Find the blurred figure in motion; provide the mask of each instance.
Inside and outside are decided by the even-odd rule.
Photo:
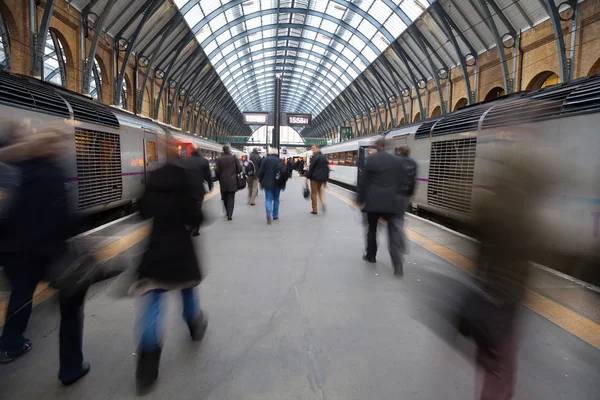
[[[238,190],[237,181],[237,175],[242,172],[242,166],[240,161],[233,155],[229,146],[223,146],[223,155],[216,160],[216,165],[215,169],[216,175],[220,183],[220,187],[222,198],[226,212],[227,220],[231,221],[234,208],[235,198],[235,194]]]
[[[30,132],[25,126],[14,123],[3,123],[0,142],[0,161],[17,169],[21,184],[16,191],[16,201],[10,206],[6,218],[0,219],[0,259],[11,286],[11,293],[7,309],[5,325],[0,340],[0,364],[9,363],[32,349],[32,343],[24,335],[32,310],[33,297],[37,284],[46,278],[50,268],[66,251],[66,241],[75,228],[74,219],[70,212],[65,185],[66,177],[60,165],[60,158],[66,147],[67,139],[73,140],[73,136],[57,131]],[[59,292],[61,320],[59,337],[60,343],[60,367],[58,378],[66,385],[72,384],[90,371],[90,365],[83,361],[82,344],[84,302],[87,286],[74,293]]]
[[[384,138],[379,138],[374,145],[378,152],[368,158],[358,186],[358,193],[357,202],[367,214],[368,222],[367,245],[366,254],[362,257],[366,262],[376,263],[377,243],[377,229],[380,217],[388,223],[389,249],[395,275],[399,276],[403,275],[403,256],[405,252],[405,242],[403,230],[404,220],[404,214],[408,204],[409,197],[414,189],[414,183],[409,185],[408,161],[384,151],[386,143]]]
[[[201,270],[187,226],[198,226],[201,221],[201,216],[194,193],[194,189],[185,170],[178,162],[177,148],[170,139],[167,145],[167,164],[151,173],[140,207],[140,213],[143,218],[154,218],[148,246],[142,258],[137,275],[137,280],[130,289],[130,294],[143,296],[143,306],[140,323],[141,334],[138,352],[136,376],[138,391],[141,395],[150,389],[158,376],[161,347],[160,323],[162,319],[161,299],[164,292],[170,290],[180,290],[183,304],[183,315],[193,341],[200,341],[203,337],[208,323],[199,306],[199,301],[195,288],[200,283],[202,276]]]
[[[404,169],[405,173],[404,178],[404,182],[402,188],[402,192],[407,198],[407,206],[408,206],[410,199],[414,194],[416,183],[417,168],[417,164],[410,156],[410,148],[406,145],[398,148],[396,153],[401,159],[404,165]]]
[[[516,324],[519,305],[524,296],[530,270],[528,263],[540,255],[545,243],[553,242],[554,228],[562,229],[566,224],[549,228],[547,216],[537,213],[552,194],[553,189],[569,174],[568,162],[556,162],[564,158],[543,144],[526,141],[511,142],[507,140],[482,145],[480,153],[487,167],[486,181],[490,183],[490,189],[474,203],[473,230],[480,241],[479,256],[476,265],[476,290],[472,290],[465,296],[459,320],[459,331],[463,334],[472,337],[477,346],[477,362],[483,372],[483,384],[480,400],[507,400],[513,397],[516,369]]]
[[[183,166],[187,169],[193,188],[192,194],[196,202],[199,209],[201,210],[204,197],[206,193],[204,182],[206,182],[208,186],[208,192],[211,192],[213,188],[213,182],[209,163],[200,153],[200,148],[195,142],[192,146],[192,156],[182,161]],[[200,224],[191,227],[192,233],[194,237],[199,235],[199,228]]]
[[[245,164],[245,173],[247,177],[248,187],[248,203],[252,206],[254,206],[258,192],[259,180],[257,177],[257,174],[260,169],[262,160],[257,147],[254,147],[248,159]]]
[[[295,166],[293,162],[293,158],[291,156],[288,160],[287,166],[289,179],[291,179],[293,174],[293,169],[294,171]]]
[[[322,154],[318,145],[312,145],[313,156],[310,163],[309,170],[305,177],[310,180],[311,184],[310,191],[311,189],[311,195],[312,209],[311,214],[318,215],[317,197],[319,198],[324,213],[326,209],[323,193],[323,187],[327,181],[329,176],[329,163],[326,157]]]
[[[265,191],[265,205],[267,222],[270,226],[272,220],[279,220],[279,215],[280,195],[281,191],[285,186],[285,179],[282,179],[282,171],[287,175],[286,167],[283,160],[279,158],[276,153],[272,153],[262,161],[261,167],[258,173],[258,177],[262,186]]]

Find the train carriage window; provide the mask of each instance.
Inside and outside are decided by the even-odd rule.
[[[331,164],[333,160],[333,154],[329,153],[331,154],[327,154],[327,159],[329,162]]]
[[[66,83],[66,58],[65,58],[63,45],[57,37],[52,29],[50,29],[46,38],[46,41],[43,60],[43,73],[44,81],[52,83],[60,86],[65,87]]]
[[[147,141],[146,144],[146,159],[147,163],[154,162],[158,161],[158,160],[156,152],[156,143],[153,141]]]
[[[334,153],[333,158],[333,164],[335,165],[339,164],[339,153]]]
[[[346,152],[345,155],[345,165],[349,166],[353,165],[353,152]]]
[[[358,164],[358,152],[357,150],[352,152],[352,164],[350,165],[357,166]]]

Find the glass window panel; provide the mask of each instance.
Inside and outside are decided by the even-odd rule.
[[[359,7],[364,11],[369,11],[374,1],[375,0],[364,0],[360,2]],[[409,1],[411,0],[407,0]]]
[[[340,5],[334,2],[330,2],[328,6],[327,7],[326,13],[331,16],[337,19],[342,19],[346,10],[346,7]]]
[[[392,14],[388,20],[384,25],[386,28],[390,33],[392,35],[396,38],[398,38],[402,32],[406,29],[406,26],[402,20],[396,13]]]
[[[204,51],[207,55],[211,54],[214,50],[216,50],[218,46],[216,41],[211,41],[204,47]],[[213,63],[217,62],[213,60],[212,60]]]
[[[220,0],[201,0],[200,4],[205,15],[207,15],[219,8],[221,4],[220,5]]]
[[[359,51],[365,46],[365,42],[359,37],[355,35],[353,35],[349,40],[348,42],[358,51]]]
[[[184,17],[186,21],[190,27],[194,27],[196,24],[202,20],[204,16],[199,5],[197,4],[196,4],[188,11]]]
[[[317,28],[319,27],[322,21],[322,18],[320,17],[312,16],[308,16],[306,22],[307,25]]]
[[[189,2],[191,1],[189,0],[175,0],[175,4],[176,4],[178,8],[181,8]]]
[[[261,17],[254,17],[256,18],[252,18],[246,21],[246,29],[252,29],[261,26]]]
[[[344,21],[354,28],[357,28],[363,18],[361,16],[350,10],[349,9],[344,18]]]
[[[337,63],[338,66],[343,70],[344,70],[348,69],[349,65],[348,63],[341,58],[338,58]]]
[[[236,6],[226,10],[225,15],[228,22],[230,22],[234,21],[237,17],[237,16],[241,14],[241,11],[239,6]]]
[[[358,29],[359,31],[368,38],[372,38],[378,30],[375,26],[372,25],[369,21],[365,20],[364,20],[359,24]]]
[[[310,9],[321,12],[325,12],[327,5],[330,2],[328,1],[322,0],[318,0],[316,1],[312,1],[310,5]]]
[[[216,38],[216,43],[217,41],[218,45],[222,45],[224,43],[228,40],[232,38],[232,36],[229,30],[227,30],[222,33]],[[205,48],[205,52],[210,53],[206,50]]]
[[[263,26],[272,25],[277,23],[276,16],[276,14],[269,14],[262,16],[262,24]]]
[[[221,28],[226,25],[227,22],[225,18],[224,14],[220,14],[215,17],[209,21],[209,25],[210,25],[212,31],[215,32],[219,30]]]
[[[342,54],[349,60],[351,60],[355,58],[356,54],[348,48],[344,48],[342,51]]]
[[[377,1],[370,7],[369,14],[377,20],[381,25],[385,22],[393,12],[383,1]]]
[[[418,5],[416,1],[414,0],[406,0],[408,1],[403,1],[400,5],[400,7],[405,13],[412,21],[416,20],[422,13],[424,11],[422,7]]]
[[[327,20],[323,20],[320,28],[328,32],[333,33],[335,32],[338,26],[337,24],[331,21]]]
[[[212,33],[210,28],[209,26],[205,26],[201,28],[200,29],[198,33],[197,31],[196,38],[198,41],[198,42],[202,44]]]
[[[213,65],[216,64],[223,59],[223,54],[220,52],[219,52],[212,58],[211,63],[212,61]]]
[[[361,53],[366,57],[369,62],[372,62],[377,58],[377,54],[368,46],[364,48]]]
[[[313,49],[313,51],[319,54],[324,55],[325,53],[325,49],[323,47],[319,46],[314,46]]]
[[[302,35],[303,37],[308,39],[315,40],[317,37],[317,32],[309,30],[304,30],[303,34]]]

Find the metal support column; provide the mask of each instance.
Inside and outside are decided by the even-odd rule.
[[[35,44],[33,52],[33,62],[31,71],[31,75],[35,78],[39,79],[43,79],[43,61],[45,45],[51,19],[55,3],[55,0],[47,0],[45,5],[41,23],[37,34],[34,38],[34,42]],[[35,2],[30,2],[30,7],[34,6],[33,11],[35,14]],[[37,18],[34,15],[34,20]]]
[[[282,80],[278,76],[275,80],[274,107],[274,127],[273,142],[273,146],[276,150],[279,157],[280,136],[281,118],[281,92]]]

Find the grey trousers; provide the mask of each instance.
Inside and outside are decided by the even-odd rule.
[[[255,202],[258,192],[259,181],[257,176],[253,175],[249,175],[248,177],[247,175],[248,197],[248,202],[251,204],[255,204]]]

